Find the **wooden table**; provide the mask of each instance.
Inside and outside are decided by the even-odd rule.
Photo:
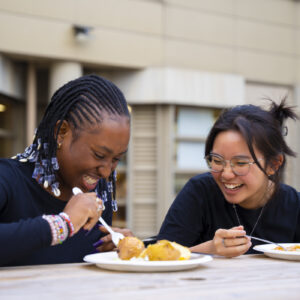
[[[248,255],[230,259],[215,257],[213,261],[209,262],[204,265],[192,270],[175,272],[149,273],[131,273],[102,270],[94,265],[85,263],[79,264],[68,264],[46,265],[23,267],[8,267],[0,268],[0,299],[96,299],[145,300],[149,299],[154,300],[163,299],[182,300],[205,299],[249,299],[253,300],[262,299],[282,300],[291,299],[300,299],[300,262],[294,261],[279,260],[265,257],[264,255]]]

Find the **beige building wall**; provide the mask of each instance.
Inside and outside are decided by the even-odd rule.
[[[98,65],[139,68],[162,63],[162,4],[150,1],[114,0],[89,0],[85,1],[77,0],[55,1],[43,0],[17,1],[0,0],[0,36],[1,40],[0,51],[9,53],[49,59],[78,61],[85,64],[89,63]],[[73,26],[77,24],[92,27],[90,39],[83,44],[75,40]]]
[[[300,46],[300,5],[295,0],[167,0],[163,1],[131,0],[67,0],[63,1],[35,0],[26,1],[18,0],[0,0],[0,52],[37,58],[78,61],[84,64],[94,64],[98,66],[110,66],[136,68],[143,68],[151,66],[168,66],[238,74],[242,75],[249,80],[292,85],[299,80],[300,70],[299,66]],[[83,44],[75,40],[73,28],[75,24],[91,27],[90,39]]]
[[[35,86],[33,81],[41,65],[49,74],[48,92],[50,96],[61,82],[78,76],[86,70],[91,70],[112,79],[121,87],[133,108],[132,137],[127,169],[127,224],[141,237],[155,234],[173,198],[174,175],[176,171],[171,158],[174,150],[174,117],[176,108],[185,105],[201,108],[220,108],[243,103],[262,103],[260,99],[265,96],[277,99],[289,92],[289,103],[300,105],[300,2],[291,0],[65,0],[0,0],[0,93],[18,98],[23,96],[27,103],[28,117],[36,100],[35,92],[24,92]],[[291,158],[285,181],[300,189],[300,185],[297,181],[300,175],[299,166],[300,160]],[[288,139],[293,149],[300,152],[299,125],[290,123],[291,130]],[[24,66],[28,78],[20,84],[19,62]],[[88,30],[88,36],[75,34],[75,26]],[[29,132],[35,125],[27,120]]]
[[[299,21],[299,4],[293,1],[281,0],[257,0],[191,1],[167,0],[166,5],[166,26],[165,33],[167,37],[165,46],[166,52],[166,64],[179,67],[195,68],[219,72],[237,73],[242,75],[248,80],[261,81],[282,84],[294,84],[298,73],[297,64],[299,60]]]

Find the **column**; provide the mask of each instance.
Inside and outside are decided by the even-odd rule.
[[[77,78],[81,76],[82,76],[82,67],[80,63],[74,62],[56,62],[51,65],[50,72],[49,92],[50,92],[49,98],[50,100],[52,96],[55,91],[63,85],[69,81]]]
[[[34,132],[36,127],[37,109],[36,88],[36,74],[34,64],[29,62],[28,64],[27,75],[27,92],[26,113],[26,144],[27,146],[31,144],[33,139]]]

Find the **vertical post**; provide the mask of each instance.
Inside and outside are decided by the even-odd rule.
[[[71,80],[75,79],[78,77],[82,76],[83,72],[81,64],[76,62],[53,62],[50,68],[49,88],[50,92],[49,99],[51,98],[54,92],[64,84]]]
[[[27,77],[27,92],[26,99],[27,97],[26,108],[26,142],[27,146],[31,144],[33,139],[34,132],[36,127],[37,106],[36,91],[36,77],[35,68],[32,62],[28,64]]]
[[[157,132],[157,187],[158,194],[157,199],[157,210],[156,214],[157,218],[157,233],[160,228],[166,214],[168,210],[172,203],[174,195],[174,186],[175,168],[173,160],[174,143],[175,139],[174,134],[174,129],[175,105],[158,105],[157,108],[158,117]]]

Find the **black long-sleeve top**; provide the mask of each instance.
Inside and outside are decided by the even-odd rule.
[[[85,255],[95,252],[93,244],[101,238],[102,234],[96,226],[93,230],[88,233],[82,229],[72,237],[68,239],[61,244],[54,246],[50,246],[52,239],[50,227],[47,221],[42,218],[42,214],[57,214],[62,212],[67,202],[62,201],[56,198],[46,191],[32,178],[32,174],[34,166],[32,163],[24,163],[10,159],[0,159],[0,266],[64,263],[82,262]],[[111,224],[112,220],[111,198],[109,196],[106,208],[102,215],[108,224]]]
[[[236,207],[239,218],[238,220],[232,205],[227,202],[218,186],[210,173],[204,173],[196,176],[190,179],[183,188],[178,195],[171,206],[160,229],[157,239],[166,239],[171,241],[175,241],[183,245],[190,247],[213,239],[216,230],[220,228],[227,229],[238,226],[240,221],[248,235],[253,231],[254,236],[280,243],[300,243],[300,193],[293,188],[285,184],[281,184],[277,193],[266,205],[260,217],[261,209],[246,209],[238,205]],[[247,253],[257,253],[251,246]],[[252,246],[263,243],[252,240]]]

